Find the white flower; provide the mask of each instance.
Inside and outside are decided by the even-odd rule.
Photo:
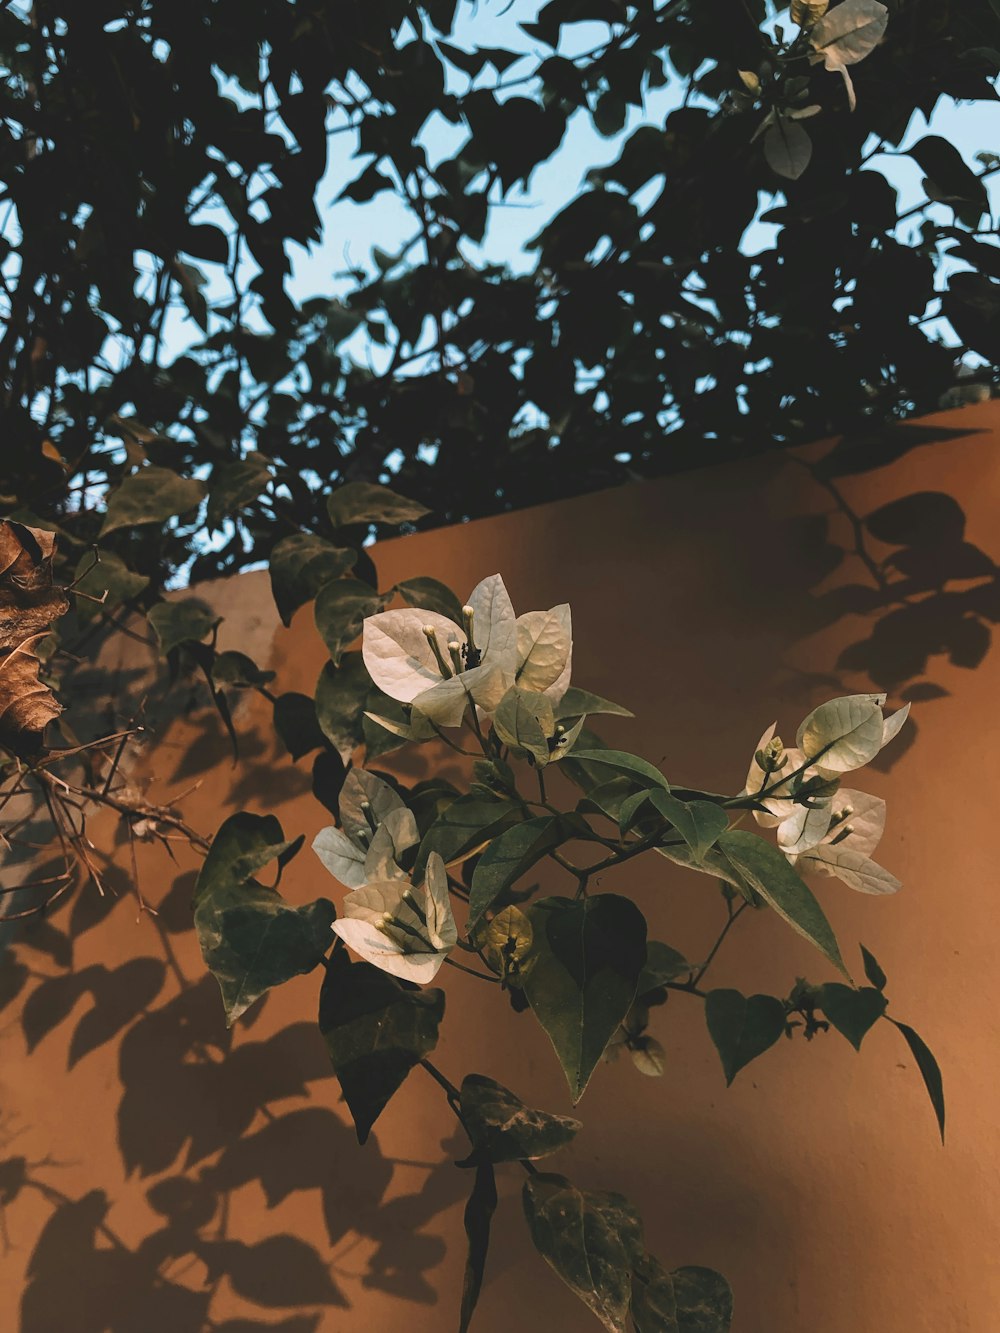
[[[512,606],[501,577],[495,574],[479,583],[468,599],[461,626],[439,613],[411,608],[380,613],[363,621],[363,659],[374,683],[393,699],[410,704],[438,725],[459,726],[470,700],[489,715],[514,681],[518,662],[517,649],[518,631]]]
[[[756,821],[764,827],[783,826],[778,840],[788,848],[796,847],[802,838],[818,840],[823,834],[823,811],[829,812],[831,791],[810,796],[808,809],[795,799],[805,784],[833,784],[846,772],[857,770],[872,760],[898,733],[909,715],[909,703],[886,719],[883,715],[884,694],[862,694],[835,698],[812,711],[799,726],[795,748],[784,749],[775,738],[776,725],[772,724],[759,741],[742,796],[760,796],[760,809],[754,811]],[[759,756],[767,756],[769,748],[778,767],[771,771],[761,766]]]
[[[378,968],[400,978],[424,985],[433,980],[458,938],[449,897],[447,871],[440,855],[432,852],[428,858],[424,883],[418,889],[405,880],[394,879],[372,884],[346,895],[343,905],[344,914],[333,923],[332,929],[353,951]]]
[[[517,664],[514,682],[522,689],[545,695],[555,706],[562,699],[570,684],[572,660],[571,610],[568,604],[561,604],[546,611],[535,611],[522,614],[516,621]]]
[[[781,847],[790,863],[803,870],[836,876],[849,886],[861,892],[872,894],[886,894],[896,892],[901,886],[899,881],[870,858],[885,831],[886,803],[880,798],[855,790],[843,789],[832,798],[827,815],[827,827],[821,838],[814,844],[796,852],[787,847]]]
[[[390,785],[363,769],[352,769],[346,778],[339,800],[341,828],[329,827],[320,831],[313,843],[313,850],[330,873],[348,888],[358,888],[374,880],[387,880],[403,874],[397,863],[401,853],[419,842],[419,835],[413,814]]]

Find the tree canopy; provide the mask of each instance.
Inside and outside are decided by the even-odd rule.
[[[984,180],[1000,159],[969,162],[945,138],[913,128],[942,101],[995,101],[1000,24],[995,0],[796,0],[789,6],[757,0],[513,0],[523,42],[517,51],[475,44],[478,12],[462,0],[196,0],[90,0],[85,6],[42,0],[0,10],[3,81],[3,510],[64,531],[81,549],[99,538],[149,604],[169,578],[211,576],[263,561],[289,533],[332,534],[326,495],[342,481],[389,482],[431,511],[425,523],[446,523],[830,432],[856,432],[989,389],[955,375],[970,350],[987,385],[1000,355],[1000,263]],[[333,136],[347,136],[356,149],[354,174],[337,183],[341,202],[403,205],[412,223],[409,241],[300,302],[288,295],[294,257],[337,224],[338,208],[318,193]],[[619,154],[538,230],[525,271],[484,260],[481,242],[503,202],[557,153],[575,117],[622,141]],[[919,165],[926,198],[909,206],[879,169],[900,150]],[[683,101],[663,119],[620,132],[669,80],[684,85]],[[199,333],[178,353],[178,308]],[[754,226],[764,248],[744,244]]]

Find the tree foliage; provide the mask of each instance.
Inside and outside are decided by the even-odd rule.
[[[418,507],[374,516],[445,522],[833,431],[856,432],[987,389],[955,378],[962,351],[975,353],[987,383],[997,360],[1000,268],[983,177],[997,166],[990,153],[972,165],[945,139],[917,128],[943,101],[994,101],[1000,21],[992,1],[846,0],[773,6],[762,0],[514,0],[515,49],[477,44],[479,14],[464,0],[299,0],[102,0],[82,6],[39,0],[0,10],[4,133],[0,155],[6,212],[2,238],[4,504],[60,525],[84,546],[99,537],[132,578],[129,593],[147,601],[178,567],[201,577],[274,557],[279,581],[291,561],[324,562],[323,546],[283,548],[296,535],[336,545],[355,520],[330,488],[397,479]],[[618,154],[537,230],[527,268],[488,261],[480,244],[504,204],[559,150],[578,120],[613,138]],[[400,208],[410,223],[402,249],[360,257],[323,292],[289,284],[297,255],[337,229],[337,207]],[[926,197],[910,206],[882,172],[896,152],[917,164]],[[352,144],[355,175],[331,183],[340,204],[327,210],[329,146]],[[663,86],[684,84],[683,104],[654,115]]]

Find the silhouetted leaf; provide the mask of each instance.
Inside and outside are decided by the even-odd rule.
[[[467,1333],[481,1290],[488,1250],[492,1218],[498,1203],[493,1165],[488,1161],[481,1161],[476,1165],[474,1183],[464,1214],[464,1223],[469,1245],[467,1262],[464,1276],[459,1328],[459,1333]]]
[[[718,989],[709,992],[705,1002],[706,1019],[711,1037],[719,1053],[728,1087],[739,1071],[776,1043],[785,1031],[785,1011],[782,1002],[774,997],[760,994],[745,997],[735,989]]]
[[[442,990],[413,988],[365,962],[351,962],[342,948],[330,957],[320,997],[319,1026],[326,1041],[332,1064],[355,1123],[359,1142],[364,1144],[376,1120],[413,1067],[435,1049],[446,1000]]]

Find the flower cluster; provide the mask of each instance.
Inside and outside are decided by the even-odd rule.
[[[776,828],[778,845],[792,866],[836,876],[852,888],[872,895],[898,891],[899,881],[871,858],[886,827],[885,800],[860,791],[840,787],[841,776],[864,767],[898,734],[909,713],[909,704],[886,718],[883,713],[885,694],[860,694],[833,699],[811,712],[798,727],[795,748],[785,748],[773,724],[762,736],[751,765],[743,795],[754,798],[754,816],[761,826]]]
[[[372,679],[392,700],[411,705],[415,714],[441,726],[460,727],[470,704],[476,705],[481,716],[491,717],[512,687],[543,695],[555,706],[563,698],[570,683],[572,648],[570,607],[566,605],[516,616],[500,574],[485,578],[475,587],[462,611],[461,625],[437,612],[409,608],[380,613],[364,620],[363,659]]]
[[[339,800],[340,828],[330,827],[319,832],[312,847],[325,867],[343,884],[354,891],[345,896],[342,915],[331,929],[360,956],[386,972],[420,984],[431,981],[458,939],[450,903],[447,874],[442,858],[433,852],[428,858],[423,883],[415,887],[398,863],[403,853],[420,842],[415,817],[388,783],[364,769],[352,769],[345,781]]]

